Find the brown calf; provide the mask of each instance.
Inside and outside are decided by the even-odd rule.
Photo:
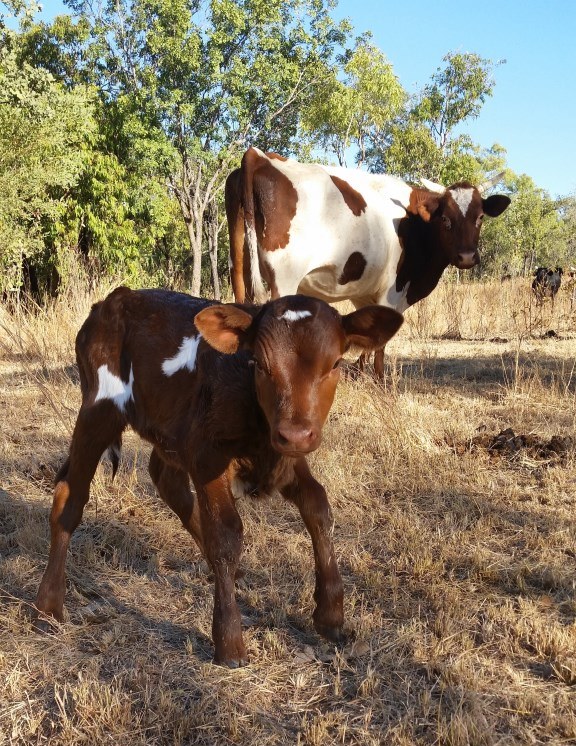
[[[285,297],[261,306],[222,305],[167,291],[118,289],[93,308],[77,337],[76,350],[82,393],[82,403],[74,430],[68,459],[58,474],[50,520],[51,540],[49,560],[35,601],[38,611],[62,621],[65,586],[65,562],[70,538],[81,519],[93,476],[101,456],[108,448],[116,469],[122,432],[128,425],[154,445],[148,468],[161,498],[175,511],[204,554],[214,573],[215,589],[212,629],[216,662],[235,667],[247,663],[233,581],[242,549],[242,523],[233,499],[243,485],[252,494],[268,494],[275,489],[297,505],[312,540],[316,571],[314,625],[319,634],[336,641],[342,637],[343,613],[342,585],[330,536],[331,514],[325,490],[311,475],[305,456],[320,445],[321,431],[333,401],[342,355],[351,344],[368,350],[383,345],[401,327],[402,315],[383,307],[367,307],[343,317],[322,301],[302,296]],[[189,476],[197,493],[190,492]]]

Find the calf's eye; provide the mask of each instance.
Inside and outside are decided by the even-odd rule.
[[[442,218],[442,220],[446,229],[449,230],[451,229],[451,222],[449,217],[445,215],[443,215]]]
[[[256,371],[259,373],[265,373],[267,372],[265,368],[263,366],[257,359],[253,358],[250,362],[250,364],[254,366]]]
[[[338,361],[337,359],[332,368],[334,370],[338,369],[341,365],[342,361],[342,358],[338,359]]]

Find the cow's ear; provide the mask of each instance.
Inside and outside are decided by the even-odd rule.
[[[504,195],[494,195],[482,200],[483,212],[490,217],[497,217],[504,212],[511,202],[510,198]]]
[[[342,322],[349,343],[365,350],[378,349],[387,343],[399,329],[403,322],[403,315],[389,308],[381,306],[368,306],[342,317]]]
[[[441,195],[432,192],[426,189],[413,188],[410,197],[409,204],[406,211],[415,215],[419,215],[425,222],[429,222],[432,216],[439,207]]]
[[[248,330],[253,321],[253,316],[246,311],[232,304],[211,305],[197,313],[194,319],[194,324],[207,343],[219,352],[230,354],[236,353],[248,336]]]

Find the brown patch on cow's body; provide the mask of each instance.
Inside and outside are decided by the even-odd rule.
[[[363,196],[346,181],[336,176],[332,175],[330,177],[335,186],[338,188],[346,204],[353,214],[358,217],[365,211],[367,204]]]
[[[363,274],[367,263],[364,255],[360,252],[356,251],[349,255],[338,281],[341,286],[351,282],[359,280]]]
[[[254,214],[259,247],[265,251],[273,251],[286,247],[290,239],[290,228],[292,220],[295,216],[298,197],[296,190],[289,178],[272,165],[269,159],[260,156],[253,172]],[[265,216],[273,216],[271,220],[267,221]]]

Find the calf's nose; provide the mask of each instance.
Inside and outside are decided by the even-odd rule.
[[[279,424],[277,430],[275,447],[281,452],[290,453],[300,453],[304,454],[315,450],[319,444],[319,439],[318,434],[312,426],[308,424],[299,424],[286,421]]]

